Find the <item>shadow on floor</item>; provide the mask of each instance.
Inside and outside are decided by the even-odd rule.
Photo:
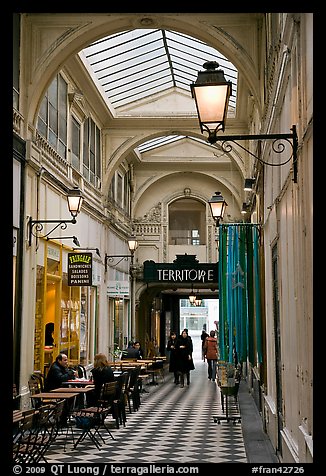
[[[262,420],[253,398],[250,393],[246,382],[243,379],[240,384],[238,396],[242,423],[242,428],[244,441],[248,462],[249,463],[279,463],[276,453],[267,434],[264,432]]]

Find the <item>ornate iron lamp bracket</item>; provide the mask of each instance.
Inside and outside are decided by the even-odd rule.
[[[29,246],[31,246],[32,240],[32,236],[39,238],[40,234],[44,228],[45,223],[46,224],[55,224],[55,225],[49,232],[42,236],[46,238],[55,230],[60,226],[62,230],[66,229],[69,223],[73,224],[77,223],[76,218],[74,218],[70,220],[33,220],[31,216],[28,221],[29,237]]]
[[[297,183],[297,161],[298,139],[295,125],[293,125],[291,129],[292,133],[288,134],[268,134],[246,135],[216,136],[214,138],[210,137],[209,142],[213,143],[220,142],[222,150],[227,153],[231,152],[233,148],[230,142],[234,143],[239,147],[248,153],[260,162],[268,166],[281,166],[287,164],[292,158],[293,164],[293,179],[294,183]],[[287,147],[286,143],[290,145],[291,149],[291,153],[287,159],[281,162],[274,163],[265,161],[260,157],[249,150],[237,141],[252,140],[258,141],[265,140],[271,140],[274,153],[279,154],[283,153]]]

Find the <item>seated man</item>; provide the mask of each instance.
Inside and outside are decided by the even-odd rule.
[[[143,358],[142,355],[142,353],[140,347],[140,343],[139,341],[135,341],[131,347],[129,347],[122,352],[122,354],[121,358],[124,359],[134,359],[138,360]]]
[[[75,378],[78,377],[78,372],[70,369],[68,369],[68,359],[66,354],[59,354],[56,358],[55,362],[51,366],[46,377],[44,386],[46,393],[54,389],[61,387],[62,383]]]

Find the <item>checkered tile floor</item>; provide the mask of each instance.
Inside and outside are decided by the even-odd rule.
[[[165,381],[156,386],[146,385],[146,389],[150,393],[142,393],[141,400],[141,405],[138,411],[131,414],[127,411],[127,419],[126,426],[117,429],[110,425],[114,440],[106,433],[105,438],[106,444],[101,446],[101,450],[97,449],[93,442],[88,437],[74,450],[72,446],[72,442],[68,442],[66,452],[63,451],[63,436],[58,436],[57,441],[48,450],[46,456],[48,463],[181,463],[246,463],[247,459],[243,439],[241,423],[235,423],[223,421],[219,424],[214,423],[213,415],[222,415],[219,389],[215,383],[207,379],[207,364],[202,361],[197,361],[195,370],[191,372],[191,385],[181,388],[173,383],[173,376],[166,371],[165,376]]]

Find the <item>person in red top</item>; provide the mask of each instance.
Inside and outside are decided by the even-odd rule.
[[[217,339],[215,336],[215,332],[216,331],[212,330],[210,332],[210,336],[206,338],[204,346],[204,356],[206,357],[208,365],[208,379],[214,381],[215,381],[216,375],[217,366],[218,352]]]

